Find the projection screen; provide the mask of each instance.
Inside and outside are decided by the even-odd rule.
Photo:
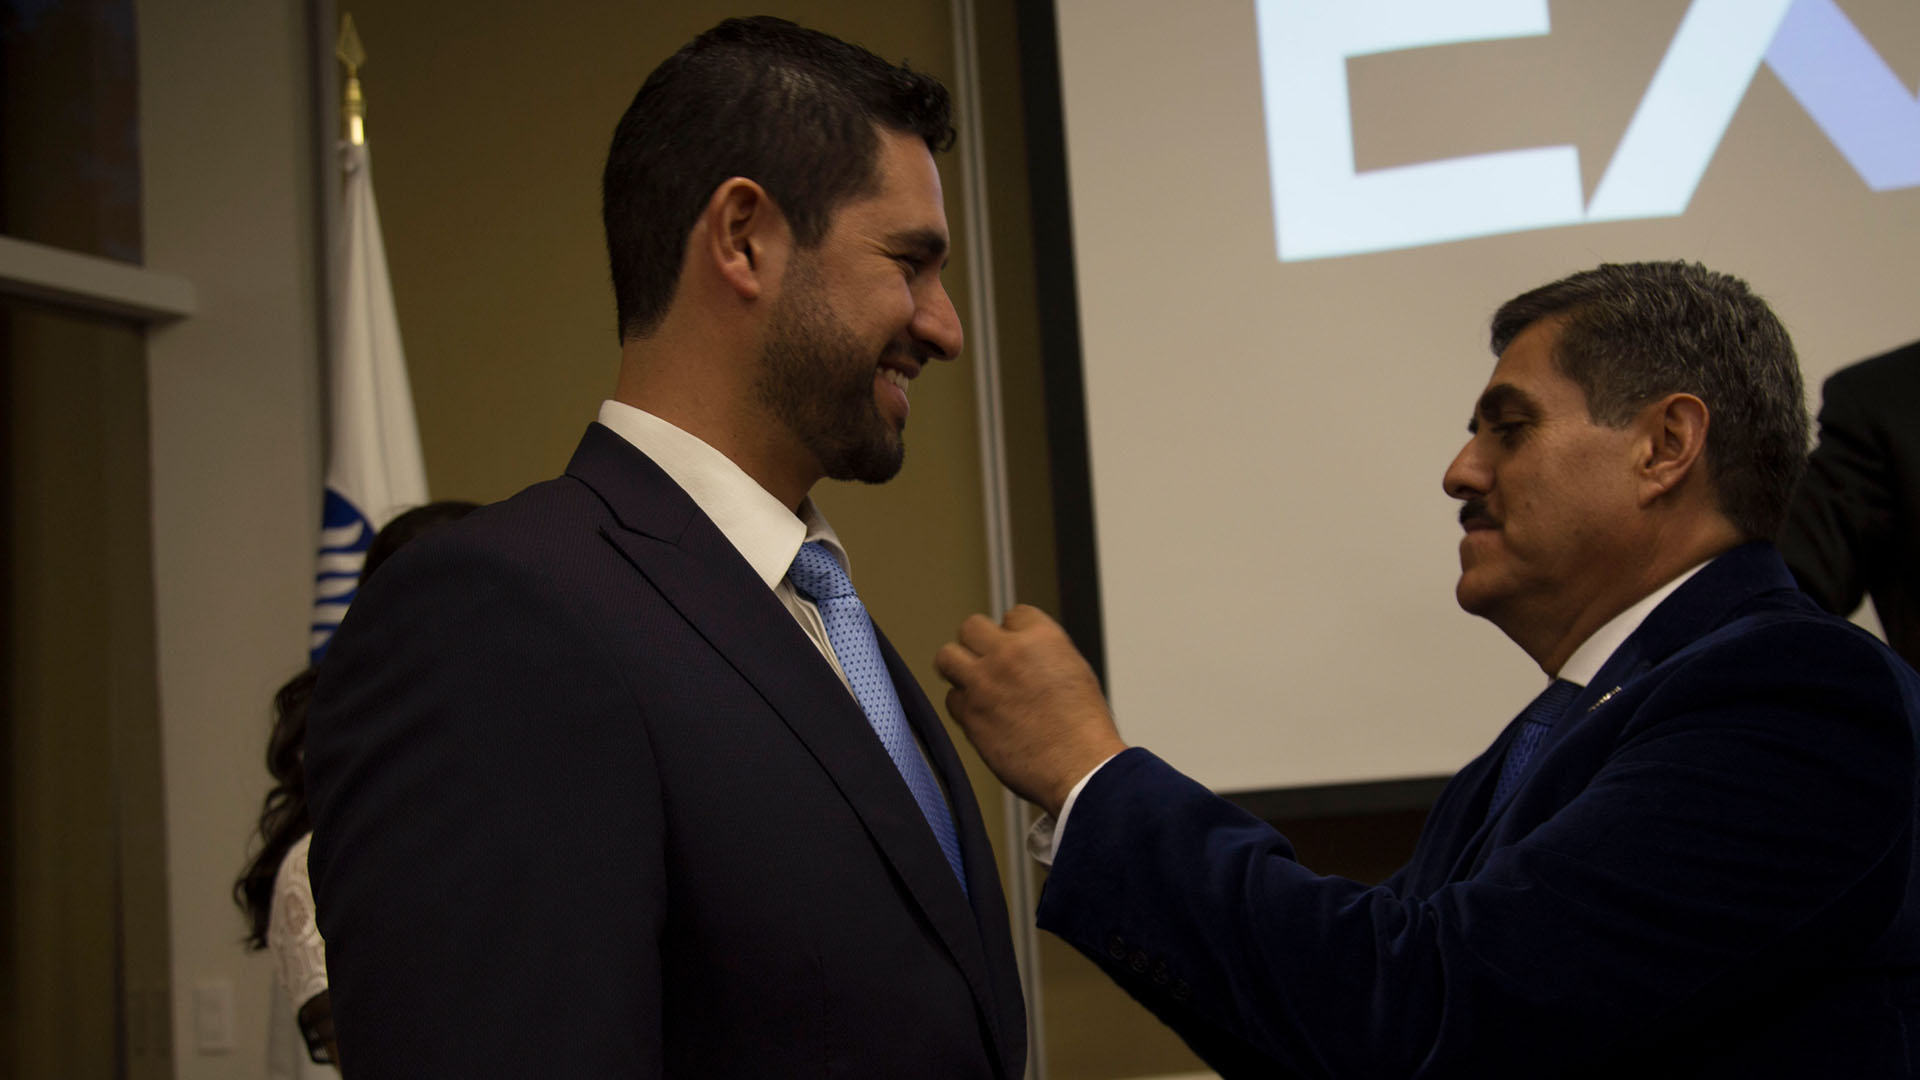
[[[1106,677],[1123,733],[1219,791],[1240,791],[1442,775],[1464,765],[1544,683],[1543,673],[1494,628],[1455,607],[1459,524],[1439,481],[1492,364],[1484,325],[1495,306],[1524,289],[1604,261],[1685,258],[1743,276],[1774,304],[1796,337],[1812,401],[1830,371],[1920,336],[1920,3],[1884,0],[1057,0],[1059,62]]]

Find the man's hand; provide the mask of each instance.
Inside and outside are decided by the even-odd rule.
[[[934,660],[938,671],[953,686],[946,698],[948,710],[998,778],[1015,793],[1056,816],[1072,787],[1109,757],[1125,749],[1093,672],[1057,623],[1036,608],[1016,604],[999,625],[976,613],[959,627],[958,639],[941,647]]]

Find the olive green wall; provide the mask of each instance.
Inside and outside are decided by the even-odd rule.
[[[647,73],[686,40],[739,9],[708,2],[655,5],[556,0],[537,6],[505,0],[350,0],[339,7],[353,15],[370,59],[361,71],[374,173],[433,496],[494,500],[559,472],[617,373],[618,345],[598,214],[598,178],[612,127]],[[957,364],[934,367],[916,386],[906,468],[881,489],[828,482],[814,494],[848,545],[861,594],[937,703],[945,693],[930,660],[964,616],[990,606],[976,402],[968,355]],[[1054,567],[1012,0],[991,0],[977,10],[985,155],[1018,591],[1022,598],[1052,608]],[[1044,1003],[1055,1079],[1158,1075],[1197,1069],[1197,1060],[1083,959],[1043,935]],[[845,37],[955,84],[953,13],[943,0],[766,3],[758,9]],[[964,320],[972,307],[961,165],[951,155],[941,162],[956,249],[945,279]],[[1003,818],[1002,788],[964,751],[997,845]],[[1001,850],[1003,878],[1016,853]]]

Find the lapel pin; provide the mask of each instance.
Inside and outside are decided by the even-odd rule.
[[[1590,713],[1596,710],[1604,704],[1620,691],[1621,687],[1617,686],[1603,693],[1586,711]]]

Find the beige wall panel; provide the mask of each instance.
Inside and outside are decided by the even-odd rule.
[[[146,257],[149,267],[192,280],[200,298],[196,316],[150,334],[148,344],[155,592],[172,942],[175,1074],[185,1080],[259,1078],[265,1071],[271,963],[241,949],[244,924],[227,893],[242,862],[268,780],[263,764],[271,692],[304,663],[320,496],[317,424],[316,283],[304,4],[291,0],[237,4],[220,0],[139,0],[138,19]],[[203,980],[230,985],[235,997],[233,1050],[202,1055],[194,1041],[192,991]]]

